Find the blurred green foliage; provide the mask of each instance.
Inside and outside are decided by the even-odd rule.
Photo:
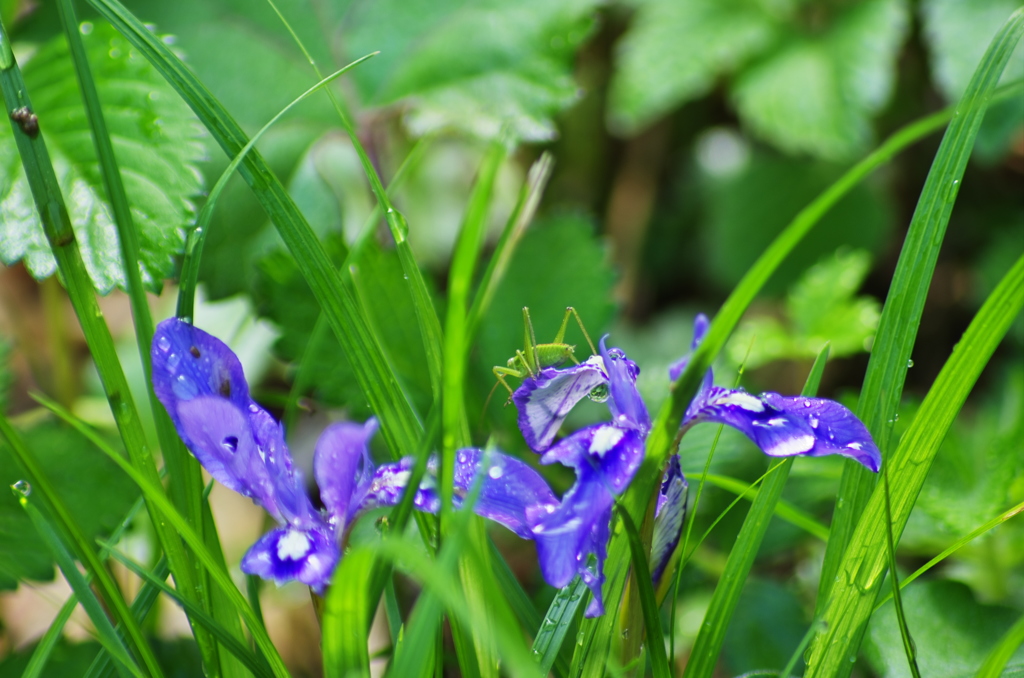
[[[554,149],[557,169],[536,221],[528,228],[479,330],[471,357],[470,413],[475,444],[492,438],[502,450],[525,452],[502,389],[484,413],[492,372],[522,346],[522,308],[528,305],[540,342],[552,337],[567,305],[577,308],[595,343],[605,331],[643,368],[638,385],[653,412],[667,396],[667,365],[688,351],[695,312],[711,312],[790,219],[877,141],[909,121],[957,100],[989,40],[1020,0],[645,0],[545,2],[282,0],[278,5],[323,71],[379,50],[334,87],[358,126],[360,139],[387,185],[419,138],[428,148],[392,196],[410,223],[410,240],[443,318],[446,266],[487,141],[506,133],[519,148],[499,176],[489,219],[491,236],[506,220],[528,164],[544,145]],[[826,340],[833,344],[825,397],[856,387],[895,259],[937,140],[908,151],[841,200],[779,271],[729,347],[729,364],[717,366],[719,384],[733,384],[738,363],[750,368],[812,357]],[[374,203],[356,157],[326,96],[303,101],[258,144],[339,267],[365,227],[371,234],[347,273],[391,364],[421,416],[429,410],[430,388],[413,307],[389,234],[368,218]],[[228,164],[176,96],[106,25],[95,21],[84,36],[142,238],[144,274],[151,289],[172,276],[196,200]],[[286,366],[254,386],[261,395],[292,389],[318,406],[361,420],[370,412],[330,329],[315,330],[319,311],[298,267],[242,181],[234,179],[219,199],[200,273],[210,298],[244,295],[280,332],[272,353]],[[909,394],[927,387],[985,296],[1024,248],[1020,178],[1024,171],[1022,95],[989,110],[956,206],[910,373]],[[1022,319],[937,457],[901,546],[903,556],[928,557],[1024,497]],[[242,0],[135,0],[130,9],[156,26],[248,132],[255,131],[317,78],[269,4]],[[0,15],[11,32],[98,291],[122,285],[114,233],[74,79],[52,3],[0,0]],[[1024,601],[1024,538],[1019,518],[967,546],[904,595],[925,675],[961,676],[972,668],[1017,611],[988,603]],[[783,666],[807,627],[808,592],[816,588],[814,539],[788,524],[772,525],[726,641],[729,673]],[[108,532],[135,496],[129,484],[77,435],[47,424],[25,434],[92,535]],[[0,260],[22,261],[37,278],[54,271],[6,126],[1,126],[0,148]],[[10,495],[0,495],[0,588],[53,575],[51,560]],[[838,487],[839,459],[797,460],[784,498],[826,523]],[[741,501],[700,547],[684,577],[684,605],[699,608],[749,504]],[[709,471],[752,482],[767,462],[742,435],[727,429],[715,450]],[[872,621],[865,657],[878,675],[901,676],[902,649],[889,604]],[[691,477],[702,472],[718,428],[700,425],[682,441],[683,468]],[[696,538],[735,496],[708,486],[697,511]],[[607,410],[585,403],[569,417],[568,430],[607,415]],[[61,671],[71,663],[95,650],[61,646],[51,668]],[[1024,52],[1016,53],[1003,81],[1024,76]],[[572,480],[563,469],[544,467],[559,491]],[[583,359],[585,340],[571,324],[566,339]],[[21,671],[24,653],[0,664],[0,675]],[[18,478],[0,449],[5,484]],[[908,404],[897,429],[914,417]]]

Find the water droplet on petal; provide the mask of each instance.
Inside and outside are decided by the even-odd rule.
[[[157,344],[158,348],[163,352],[167,352],[171,346],[169,339],[166,336],[162,335],[158,338]]]
[[[496,480],[502,477],[503,473],[503,469],[499,466],[492,466],[488,472],[489,477]]]
[[[181,358],[180,354],[171,352],[167,359],[167,366],[169,370],[173,373],[176,369],[180,362]]]

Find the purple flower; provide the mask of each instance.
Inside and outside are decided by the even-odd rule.
[[[369,455],[369,442],[378,427],[374,418],[362,425],[345,422],[330,425],[320,436],[314,454],[314,472],[324,510],[314,509],[299,470],[294,468],[281,424],[251,399],[240,363],[234,353],[218,339],[173,317],[159,324],[151,351],[154,389],[186,445],[217,481],[263,506],[281,526],[261,537],[242,558],[242,571],[281,583],[297,580],[322,593],[341,557],[340,544],[348,524],[369,507],[397,505],[406,489],[415,462],[411,457],[375,468]],[[455,503],[458,507],[475,482],[482,484],[473,511],[504,525],[523,538],[533,537],[527,514],[552,510],[559,504],[542,478],[527,464],[502,454],[469,449],[458,451],[455,466]],[[432,459],[412,501],[419,510],[436,512],[441,505],[435,489],[436,460]]]
[[[594,595],[585,615],[592,617],[603,614],[602,586],[604,581],[603,567],[614,500],[628,485],[643,459],[645,439],[650,428],[650,418],[635,385],[640,369],[617,348],[607,349],[603,338],[600,344],[601,355],[565,369],[548,368],[525,380],[512,397],[519,410],[519,422],[525,438],[532,448],[542,453],[541,464],[559,463],[575,469],[577,481],[563,496],[561,503],[527,510],[544,579],[553,586],[564,587],[578,573]],[[612,421],[581,429],[551,446],[553,438],[570,410],[584,397],[592,394],[606,383]]]
[[[546,507],[543,512],[528,510],[544,577],[552,586],[563,587],[578,573],[594,594],[586,616],[602,615],[603,566],[614,498],[626,489],[642,460],[651,419],[635,385],[640,369],[618,349],[606,349],[604,338],[600,344],[601,357],[564,369],[548,368],[525,380],[512,397],[519,410],[519,425],[530,448],[542,453],[541,464],[557,462],[575,469],[578,478],[557,507]],[[683,430],[700,422],[718,422],[738,428],[770,456],[820,456],[833,453],[849,456],[876,472],[880,468],[880,454],[863,424],[844,406],[826,399],[781,396],[772,392],[754,396],[740,389],[713,387],[713,373],[708,369],[699,392],[690,405],[682,423]],[[652,578],[659,580],[679,539],[685,515],[687,484],[674,455],[666,471],[658,501],[652,550]],[[551,445],[567,414],[583,397],[598,392],[607,384],[612,422],[584,428]],[[696,350],[710,326],[705,315],[697,315],[691,351]],[[689,354],[670,366],[670,377],[677,380],[690,360]]]

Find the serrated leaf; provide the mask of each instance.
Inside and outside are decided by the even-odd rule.
[[[870,116],[878,111],[888,98],[894,82],[896,57],[904,38],[908,22],[906,3],[902,0],[869,0],[852,6],[835,17],[829,29],[819,36],[798,37],[784,42],[779,50],[743,73],[732,88],[731,94],[743,121],[751,130],[787,151],[811,153],[820,157],[840,160],[849,158],[865,150],[871,140]]]
[[[921,675],[931,678],[956,678],[973,675],[1003,632],[1012,625],[1020,613],[1012,608],[979,604],[965,585],[950,581],[913,583],[903,594],[908,625],[913,633]],[[891,600],[871,617],[865,644],[865,654],[870,664],[882,678],[900,678],[911,676],[897,626],[893,605]],[[1014,654],[1011,664],[1024,663],[1024,646]]]
[[[408,102],[407,121],[416,134],[451,127],[487,138],[495,137],[505,128],[523,140],[552,139],[555,129],[552,116],[576,100],[579,90],[571,78],[572,52],[591,31],[594,0],[553,3],[543,0],[509,3],[493,0],[483,3],[464,3],[457,0],[413,3],[397,0],[355,2],[349,11],[344,44],[346,54],[381,50],[381,55],[354,76],[364,101],[374,106],[387,105],[402,100]]]
[[[174,269],[173,256],[182,249],[184,228],[194,214],[190,199],[201,191],[202,181],[195,164],[201,156],[200,129],[193,115],[150,64],[107,24],[83,24],[83,38],[140,239],[140,264],[145,285],[155,292]],[[60,37],[44,45],[24,66],[23,73],[66,202],[86,267],[97,290],[104,294],[124,283],[116,232],[68,49]],[[56,265],[35,209],[9,126],[1,126],[0,143],[0,260],[9,265],[22,260],[33,276],[40,280],[56,272]]]
[[[609,118],[612,128],[625,133],[635,133],[661,115],[683,103],[707,93],[719,75],[731,71],[748,58],[761,52],[777,37],[782,26],[777,16],[761,3],[748,0],[697,0],[686,2],[675,0],[642,0],[638,5],[629,29],[616,47],[616,68],[611,85]]]
[[[49,471],[53,483],[77,518],[85,535],[90,538],[109,533],[120,521],[138,496],[138,490],[107,458],[81,435],[70,428],[52,422],[40,425],[24,433],[25,445]],[[0,492],[0,590],[16,588],[19,578],[46,581],[53,577],[53,558],[13,495],[9,492]],[[7,446],[0,445],[0,486],[7,487],[22,478]]]

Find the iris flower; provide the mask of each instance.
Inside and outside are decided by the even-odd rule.
[[[279,422],[252,400],[238,357],[220,340],[189,324],[173,318],[159,324],[151,350],[154,389],[187,447],[219,483],[248,497],[268,511],[280,525],[259,539],[242,558],[241,570],[281,584],[296,579],[322,594],[341,556],[341,542],[347,528],[360,513],[373,507],[397,505],[406,489],[415,461],[412,456],[375,468],[367,447],[378,426],[374,418],[361,425],[342,421],[326,427],[316,444],[313,467],[323,509],[314,508],[301,473],[294,465]],[[456,509],[475,481],[481,484],[473,510],[528,539],[534,537],[526,515],[553,512],[559,503],[539,474],[523,462],[503,454],[465,448],[456,452],[454,481]],[[441,507],[436,487],[436,459],[431,459],[412,503],[419,510],[435,512]]]
[[[546,507],[546,515],[527,509],[527,517],[536,539],[542,573],[549,584],[562,588],[578,573],[594,594],[586,616],[603,614],[601,588],[614,498],[625,490],[642,461],[651,419],[635,385],[640,370],[620,349],[607,349],[602,338],[599,355],[567,368],[547,368],[526,379],[512,396],[519,411],[518,422],[527,444],[541,455],[541,464],[560,463],[576,470],[577,479],[556,508]],[[785,396],[770,392],[755,396],[741,389],[715,387],[710,369],[681,423],[683,430],[702,422],[717,422],[737,428],[771,457],[840,455],[849,456],[877,473],[882,459],[866,428],[848,409],[832,400]],[[652,552],[652,577],[658,581],[677,543],[685,514],[686,483],[676,455],[672,457],[665,473],[657,506]],[[585,396],[604,398],[607,393],[611,421],[583,428],[554,443],[554,439],[569,412]],[[691,350],[697,349],[709,326],[706,316],[697,316]],[[689,360],[689,354],[670,367],[671,380],[678,379]]]

